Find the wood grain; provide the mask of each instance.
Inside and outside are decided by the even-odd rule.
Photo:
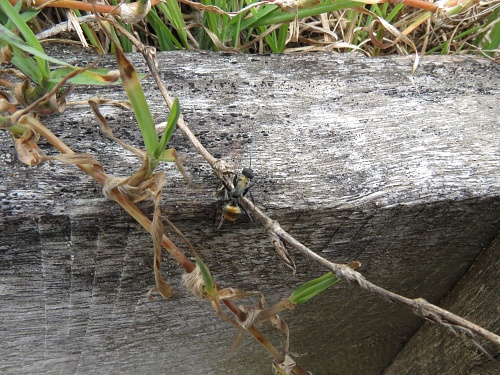
[[[263,56],[194,52],[171,52],[158,54],[160,70],[172,96],[178,96],[187,122],[208,150],[240,170],[251,163],[258,184],[252,189],[255,202],[310,248],[335,262],[361,261],[363,276],[379,285],[409,297],[422,297],[437,305],[449,294],[500,232],[499,66],[473,57],[425,57],[412,83],[409,78],[412,57],[370,58],[324,54]],[[57,162],[30,169],[18,161],[9,135],[1,131],[0,188],[0,269],[1,321],[0,372],[11,374],[51,373],[72,374],[271,374],[271,359],[260,345],[247,336],[234,354],[229,351],[237,331],[217,318],[207,303],[193,299],[180,284],[180,269],[165,255],[163,274],[176,289],[171,300],[148,302],[146,292],[154,285],[152,239],[113,202],[103,199],[98,185],[74,168]],[[243,219],[216,229],[220,216],[213,194],[217,184],[208,165],[195,153],[181,133],[176,131],[170,145],[190,156],[186,168],[201,189],[189,188],[172,165],[164,165],[169,182],[163,197],[163,213],[178,225],[203,255],[220,285],[264,292],[270,304],[288,295],[300,283],[321,275],[325,271],[294,253],[298,267],[297,275],[291,275],[275,254],[262,228]],[[291,351],[301,355],[296,362],[316,374],[381,374],[424,323],[409,311],[342,283],[301,307],[282,315],[291,328]],[[64,114],[41,120],[75,150],[95,154],[110,174],[127,175],[139,167],[136,159],[102,136],[88,106],[70,107]],[[142,144],[131,113],[115,107],[101,108],[117,136],[138,147]],[[80,87],[69,100],[85,100],[94,95],[112,99],[124,99],[123,89]],[[150,78],[143,81],[154,117],[161,122],[168,114]],[[61,51],[67,61],[83,65],[93,61],[93,55]],[[438,327],[435,336],[453,346],[461,348],[464,342]],[[264,329],[279,348],[284,337],[270,329]],[[478,302],[484,297],[471,281],[456,294],[476,289]],[[139,71],[147,72],[140,55],[130,55]],[[464,303],[459,311],[465,315],[477,305]],[[499,296],[485,295],[491,305],[499,306]],[[144,201],[140,207],[151,214],[152,204]],[[100,65],[112,66],[112,59],[105,57]],[[41,142],[41,148],[52,153],[50,145]],[[487,325],[497,318],[486,318],[479,323]],[[440,358],[445,365],[454,357]],[[498,247],[493,256],[498,265]],[[483,355],[477,361],[488,364]]]
[[[463,345],[456,345],[456,335],[466,336],[468,332],[449,331],[448,335],[442,333],[442,329],[426,322],[406,345],[392,365],[385,371],[383,375],[400,374],[453,374],[462,373],[478,375],[494,375],[500,371],[500,361],[484,361],[481,351],[471,342],[463,337]],[[477,322],[490,331],[498,333],[500,329],[500,319],[498,297],[498,281],[500,277],[500,238],[496,238],[492,245],[481,254],[469,270],[453,289],[443,302],[442,307],[455,312],[466,318]],[[498,357],[498,350],[492,343],[482,343],[482,348],[489,353]]]

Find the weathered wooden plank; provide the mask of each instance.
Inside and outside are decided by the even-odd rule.
[[[363,59],[359,57],[320,55],[248,56],[195,52],[160,53],[160,69],[173,95],[179,97],[188,123],[211,152],[233,163],[237,171],[251,162],[258,179],[253,191],[255,202],[309,247],[334,261],[361,260],[361,272],[370,280],[393,291],[439,303],[497,235],[500,227],[499,67],[487,61],[466,57],[425,57],[415,78],[416,88],[408,81],[412,58]],[[74,168],[54,163],[31,169],[19,164],[8,136],[0,132],[2,155],[0,162],[1,233],[0,260],[2,336],[7,344],[0,347],[0,370],[7,373],[102,373],[263,374],[270,370],[270,359],[260,346],[247,337],[234,355],[228,352],[236,331],[220,321],[205,303],[196,301],[180,286],[180,270],[165,255],[164,274],[176,287],[172,300],[148,302],[144,293],[153,285],[151,240],[124,212],[100,196],[100,188]],[[347,285],[339,285],[305,306],[282,315],[291,327],[291,350],[304,355],[297,362],[316,374],[379,374],[387,367],[423,322],[405,309],[387,303]],[[317,266],[297,256],[298,274],[293,276],[278,261],[262,228],[242,220],[217,232],[216,204],[212,195],[217,183],[206,165],[177,131],[171,144],[191,157],[186,167],[202,190],[188,189],[172,166],[166,166],[169,182],[162,209],[198,247],[221,285],[263,291],[271,303],[285,296],[298,284],[322,273]],[[95,153],[110,173],[125,175],[138,167],[135,159],[101,136],[88,108],[79,107],[43,121],[77,151]],[[102,108],[118,136],[138,146],[141,140],[128,112],[112,107]],[[79,88],[71,98],[76,101],[96,94],[108,98],[123,98],[123,92],[114,88]],[[165,108],[153,86],[146,81],[147,92],[156,119],[165,119]],[[69,62],[85,64],[94,57],[67,56]],[[140,70],[147,71],[138,55],[132,57]],[[278,346],[282,337],[268,329]],[[453,340],[444,330],[438,330],[446,339]],[[151,203],[141,205],[151,213]]]
[[[437,327],[426,322],[407,344],[393,363],[384,373],[384,375],[427,374],[472,374],[491,375],[498,374],[500,370],[500,363],[496,361],[484,361],[481,350],[464,338],[463,343],[455,339],[451,330],[447,336]],[[467,273],[457,284],[443,302],[441,306],[481,325],[492,332],[500,333],[500,304],[498,298],[498,281],[500,277],[500,238],[497,238],[490,247],[481,254]],[[485,343],[477,340],[483,348],[493,356],[498,357],[498,350],[492,343]],[[455,328],[456,334],[468,335],[468,332],[462,332]]]

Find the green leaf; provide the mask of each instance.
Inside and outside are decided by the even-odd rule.
[[[159,144],[152,116],[136,71],[133,66],[126,57],[118,45],[115,45],[115,52],[120,73],[124,87],[132,107],[139,126],[140,128],[144,143],[149,156],[154,157],[155,151]]]
[[[16,47],[45,61],[45,62],[49,61],[59,65],[72,66],[64,61],[48,56],[50,55],[45,54],[43,50],[39,50],[31,46],[9,30],[2,25],[0,25],[0,40],[5,43]],[[48,78],[49,74],[48,65],[47,63],[47,70],[40,73],[46,73],[43,77]],[[3,1],[5,0],[0,0],[0,2]]]
[[[182,46],[163,22],[158,15],[155,9],[152,8],[147,17],[148,22],[154,30],[154,35],[156,35],[158,39],[160,50],[165,51],[170,51],[174,50],[176,46],[180,49],[182,49]]]
[[[9,19],[16,27],[23,36],[30,47],[43,55],[48,56],[43,53],[43,49],[41,45],[34,34],[16,9],[14,9],[8,0],[0,0],[0,5],[3,11],[9,18]],[[34,54],[42,76],[47,79],[49,75],[49,68],[48,63],[46,58],[40,55],[36,54],[32,52],[26,51]],[[2,26],[3,30],[2,29],[1,34],[4,34],[5,31],[8,31],[13,35],[9,30]],[[17,46],[20,48],[24,49],[24,48]]]
[[[196,258],[196,263],[200,269],[204,283],[205,287],[205,292],[209,295],[215,295],[216,291],[215,285],[212,278],[211,274],[208,268],[200,258]]]
[[[279,29],[277,44],[278,44],[278,53],[283,53],[284,50],[286,46],[286,42],[289,25],[288,23],[284,23]]]
[[[11,63],[33,82],[39,85],[43,85],[43,77],[38,66],[37,62],[32,58],[24,51],[17,47],[11,45],[12,51],[12,56]],[[0,42],[0,46],[4,45]]]
[[[119,37],[121,48],[122,46],[122,51],[126,52],[127,53],[133,52],[132,43],[129,38],[124,35],[120,33]],[[126,24],[122,23],[122,27],[125,29],[129,32],[133,34],[133,33],[132,29],[130,25],[125,23]],[[113,27],[113,32],[115,32],[115,30]]]
[[[70,79],[68,82],[72,84],[79,85],[95,85],[100,86],[121,84],[122,82],[120,78],[115,79],[117,78],[112,75],[110,77],[109,74],[112,70],[107,68],[91,68]],[[76,68],[58,68],[51,72],[50,82],[58,83]],[[144,79],[147,75],[142,73],[138,75],[139,79]]]
[[[187,36],[186,25],[181,11],[180,6],[177,1],[173,0],[167,0],[166,3],[159,3],[157,6],[160,11],[164,14],[171,23],[178,35],[182,44],[185,48],[189,48],[188,40]]]
[[[295,290],[292,294],[289,299],[291,303],[296,304],[302,304],[306,302],[310,299],[322,292],[331,286],[335,284],[341,280],[336,277],[330,272],[328,273],[316,279],[310,281],[302,285]]]
[[[474,41],[474,45],[481,48],[487,56],[494,57],[494,50],[498,49],[500,42],[500,22],[498,21],[500,17],[500,7],[496,7],[493,11],[488,19],[485,24],[481,28],[485,30],[480,33]],[[493,24],[493,27],[490,25]]]
[[[159,145],[158,145],[154,155],[157,159],[165,148],[173,133],[175,129],[178,119],[180,115],[180,109],[179,102],[178,98],[175,98],[170,112],[165,130],[161,138]]]
[[[174,149],[167,149],[162,151],[158,158],[158,161],[165,162],[175,162],[177,161],[176,150]]]
[[[284,12],[280,9],[270,5],[266,5],[259,8],[259,11],[252,17],[248,18],[242,22],[242,29],[259,26],[276,24],[280,23],[293,21],[297,15],[296,11],[291,13]],[[319,15],[319,14],[337,11],[358,6],[364,6],[363,2],[348,0],[329,0],[315,6],[311,6],[306,8],[302,8],[298,10],[298,19],[302,18]]]

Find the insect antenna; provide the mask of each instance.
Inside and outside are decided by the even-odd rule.
[[[250,143],[249,160],[249,168],[251,169],[252,158],[253,146],[253,135],[251,132],[250,137]]]

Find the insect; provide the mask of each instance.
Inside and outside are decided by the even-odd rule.
[[[226,202],[229,202],[222,208],[222,217],[218,227],[219,229],[225,220],[232,222],[236,221],[241,216],[242,210],[246,215],[252,221],[251,217],[245,208],[241,205],[240,200],[243,197],[249,192],[250,188],[254,186],[255,182],[251,180],[255,177],[251,168],[243,168],[242,172],[240,176],[235,175],[233,180],[234,188],[229,193],[229,197],[226,193]]]
[[[225,168],[224,174],[225,173],[234,175],[233,182],[233,187],[231,190],[226,183],[222,181],[222,186],[217,191],[219,194],[223,189],[224,193],[224,196],[222,200],[222,217],[218,226],[219,230],[223,224],[224,220],[235,222],[241,216],[242,210],[251,221],[253,221],[251,217],[241,203],[241,198],[248,194],[250,189],[255,185],[253,169],[251,169],[252,157],[252,150],[253,142],[251,137],[249,138],[251,149],[250,147],[249,167],[243,168],[241,173],[239,176],[235,173]],[[253,198],[250,192],[250,197],[253,203]]]

